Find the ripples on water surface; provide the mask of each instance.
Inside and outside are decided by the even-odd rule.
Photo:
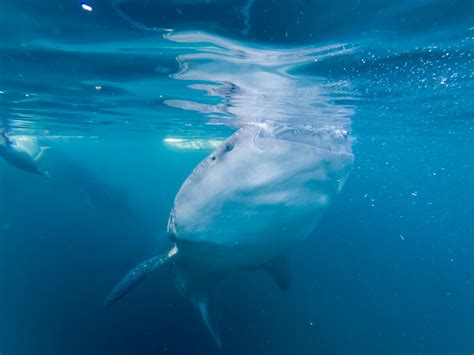
[[[0,5],[0,123],[16,140],[53,147],[44,164],[54,179],[49,185],[0,161],[0,351],[1,355],[207,353],[251,354],[329,353],[414,353],[471,354],[474,348],[473,237],[473,163],[474,9],[471,1],[342,1],[186,0],[44,1],[20,0]],[[181,299],[163,273],[114,310],[104,313],[101,302],[112,284],[129,267],[163,246],[167,216],[177,189],[196,164],[236,130],[248,124],[311,132],[321,147],[329,148],[343,135],[356,160],[343,193],[327,213],[312,238],[293,254],[294,287],[282,294],[262,275],[241,275],[223,283],[215,299],[224,346],[218,351],[191,308]]]

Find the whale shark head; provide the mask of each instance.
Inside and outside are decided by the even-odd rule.
[[[196,260],[210,260],[214,267],[247,267],[263,263],[279,255],[299,240],[304,239],[314,228],[321,214],[343,185],[353,161],[350,140],[345,132],[330,130],[310,131],[277,127],[251,125],[241,128],[196,167],[178,192],[170,219],[170,235],[182,249],[191,248],[190,256],[196,255]]]

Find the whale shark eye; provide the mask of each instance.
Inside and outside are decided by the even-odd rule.
[[[232,144],[228,143],[225,145],[225,151],[228,152],[230,151],[234,148]]]
[[[213,156],[212,155],[211,160],[215,161],[217,159],[215,158],[217,157]]]

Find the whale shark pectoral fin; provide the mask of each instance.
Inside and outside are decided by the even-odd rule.
[[[271,275],[281,290],[288,290],[291,284],[291,269],[289,260],[286,256],[282,256],[272,260],[262,266],[263,270],[264,270]]]
[[[177,247],[175,245],[166,255],[159,255],[149,259],[134,268],[120,281],[110,293],[104,304],[106,308],[112,305],[122,298],[146,278],[154,271],[162,265],[170,261],[178,251]]]
[[[208,302],[210,291],[222,275],[218,273],[210,273],[194,267],[192,265],[186,264],[174,263],[172,270],[172,278],[180,294],[182,295],[190,301],[199,313],[210,334],[219,348],[221,347],[221,342],[220,333],[218,330],[217,318],[213,317],[213,313],[209,311]]]
[[[220,349],[222,345],[219,331],[218,330],[217,323],[216,319],[211,316],[208,306],[207,297],[200,297],[199,299],[195,299],[193,302],[195,306],[199,312],[202,318],[212,337]]]

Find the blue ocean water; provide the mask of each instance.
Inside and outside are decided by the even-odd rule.
[[[52,181],[19,169],[4,159],[0,159],[0,355],[191,354],[472,354],[474,350],[474,225],[473,126],[474,50],[474,7],[471,1],[418,0],[414,1],[234,0],[105,0],[101,1],[23,0],[2,3],[0,13],[0,129],[34,156],[39,146],[50,147],[40,162]],[[265,272],[232,272],[218,284],[210,302],[220,330],[222,347],[216,345],[192,304],[178,293],[167,268],[160,269],[109,310],[102,304],[115,283],[134,266],[169,247],[166,226],[176,193],[196,165],[238,129],[248,125],[281,126],[313,132],[335,132],[346,135],[355,160],[342,190],[334,199],[309,237],[286,253],[291,262],[291,287],[283,293]],[[332,146],[337,142],[321,140],[321,146]]]

